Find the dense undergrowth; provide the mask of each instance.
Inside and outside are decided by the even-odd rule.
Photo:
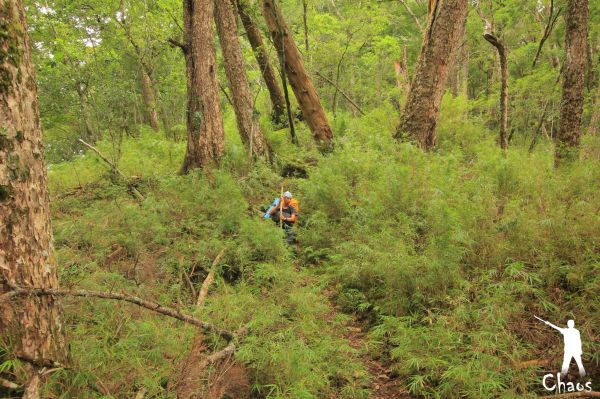
[[[227,155],[219,170],[177,176],[185,143],[174,143],[148,131],[117,144],[107,139],[98,143],[100,150],[115,160],[146,198],[140,205],[98,157],[89,152],[50,166],[53,224],[61,284],[66,287],[124,291],[193,312],[195,295],[217,253],[227,248],[206,307],[195,316],[233,331],[245,325],[249,329],[235,356],[248,367],[256,398],[367,398],[368,374],[342,333],[349,316],[334,313],[324,290],[335,292],[336,305],[368,323],[371,354],[390,364],[414,396],[437,398],[523,397],[540,391],[541,368],[521,368],[522,361],[550,358],[549,371],[559,368],[560,337],[533,320],[535,314],[560,324],[573,317],[584,338],[584,360],[592,379],[600,385],[597,294],[600,287],[599,215],[600,144],[597,138],[585,138],[580,162],[555,170],[550,144],[544,143],[532,154],[516,145],[504,156],[494,143],[493,136],[475,117],[466,118],[470,106],[463,98],[446,98],[439,130],[441,140],[438,152],[426,154],[409,144],[398,144],[391,138],[395,121],[392,108],[379,107],[358,120],[342,113],[336,120],[337,148],[325,157],[316,153],[306,130],[300,130],[302,147],[291,146],[285,130],[268,133],[278,156],[274,167],[248,161],[228,115]],[[62,397],[130,397],[142,386],[149,397],[162,397],[192,341],[193,328],[120,302],[68,300],[64,303],[74,368],[55,373],[47,389]],[[270,202],[282,183],[300,199],[302,211],[297,246],[288,247],[272,222],[260,220],[259,206]],[[279,173],[292,163],[307,169],[308,179],[281,178]]]
[[[310,179],[301,183],[306,222],[300,236],[306,263],[323,264],[339,288],[338,303],[349,311],[358,313],[371,323],[372,349],[391,362],[414,396],[453,398],[523,397],[540,391],[542,371],[557,372],[562,360],[562,336],[532,318],[535,314],[564,326],[567,319],[574,318],[583,336],[585,365],[593,380],[599,378],[598,313],[600,216],[598,138],[587,137],[581,162],[555,170],[550,145],[530,155],[526,148],[512,147],[505,157],[481,124],[464,118],[465,102],[446,98],[440,135],[442,141],[438,153],[426,154],[410,145],[395,145],[391,139],[393,120],[385,127],[385,110],[375,111],[355,124],[339,142],[338,150],[313,170]],[[549,359],[547,367],[525,368],[526,360]]]

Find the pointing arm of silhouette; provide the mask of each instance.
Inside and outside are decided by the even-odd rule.
[[[549,326],[557,330],[562,333],[562,331],[563,329],[551,323],[536,316],[534,316],[535,318]]]
[[[552,328],[557,330],[562,333],[562,331],[563,329],[547,321],[545,322],[548,326],[552,327]]]

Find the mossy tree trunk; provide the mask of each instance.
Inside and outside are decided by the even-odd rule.
[[[435,147],[437,141],[436,130],[439,110],[445,87],[447,77],[463,33],[468,9],[468,0],[431,0],[429,4],[430,16],[407,101],[395,136],[399,141],[408,137],[413,140],[423,149],[431,149]]]
[[[587,50],[588,0],[568,0],[566,18],[566,38],[563,87],[560,114],[560,125],[557,135],[555,154],[555,162],[558,166],[561,162],[574,159],[578,156],[578,152],[581,133],[581,124],[583,109],[586,65],[587,61]]]
[[[186,65],[188,102],[187,109],[187,146],[185,158],[181,172],[186,173],[193,169],[207,167],[218,163],[224,151],[224,129],[220,103],[215,50],[213,40],[213,24],[214,0],[183,0],[183,6],[185,37],[184,50]]]
[[[236,15],[233,0],[223,0],[215,2],[215,18],[223,56],[223,61],[226,74],[232,94],[232,101],[238,128],[242,141],[251,154],[270,161],[270,150],[260,126],[254,115],[254,101],[246,73],[242,51],[237,32]]]
[[[0,0],[0,295],[11,290],[13,286],[58,288],[56,264],[53,254],[46,167],[43,161],[41,132],[38,106],[37,89],[31,57],[31,46],[28,36],[23,4],[20,0]],[[9,347],[14,356],[41,363],[49,361],[65,363],[68,359],[68,354],[63,327],[61,323],[61,308],[56,298],[30,296],[7,303],[0,308],[0,343]],[[40,394],[40,377],[32,365],[30,380],[25,388],[24,398],[37,398]]]
[[[311,130],[314,138],[321,150],[328,150],[332,144],[333,134],[327,116],[305,67],[300,53],[294,41],[290,31],[275,0],[262,0],[262,12],[274,44],[281,62],[284,66],[286,75],[291,85],[302,112],[303,117]]]
[[[148,120],[150,126],[155,132],[159,132],[159,121],[157,109],[156,100],[155,89],[149,72],[147,67],[142,63],[140,63],[141,84],[142,90],[142,96]]]
[[[245,0],[237,0],[237,9],[249,42],[252,48],[266,86],[269,92],[270,98],[272,105],[272,118],[275,123],[283,123],[285,119],[285,100],[279,82],[277,75],[271,63],[262,39],[262,35],[259,28],[254,20],[249,13]]]

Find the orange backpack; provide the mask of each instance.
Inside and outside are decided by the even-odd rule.
[[[291,199],[290,204],[292,206],[295,208],[297,213],[299,214],[300,212],[299,203],[297,199]]]

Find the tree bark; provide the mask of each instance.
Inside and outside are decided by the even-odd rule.
[[[155,92],[151,78],[147,68],[142,62],[140,65],[141,82],[142,90],[142,96],[148,119],[149,124],[154,131],[157,132],[159,131],[159,122],[157,109]]]
[[[501,119],[500,124],[499,145],[504,150],[508,150],[508,76],[507,57],[507,53],[505,45],[493,35],[490,33],[485,33],[484,38],[497,49],[500,61],[501,77],[500,104],[500,109]]]
[[[0,95],[0,295],[10,292],[12,285],[58,288],[58,282],[55,258],[53,254],[46,167],[42,156],[42,139],[37,98],[37,89],[31,57],[31,50],[22,0],[0,0]],[[62,309],[54,297],[30,297],[17,304],[10,302],[0,306],[0,329],[3,341],[15,355],[36,359],[44,358],[64,363],[68,361],[68,353],[61,318]],[[32,370],[31,378],[25,389],[25,397],[36,398],[39,393],[40,378],[36,371]]]
[[[438,0],[430,4],[431,11],[428,25],[406,105],[395,136],[399,140],[405,139],[405,134],[412,138],[422,149],[431,149],[435,147],[437,139],[436,134],[436,129],[440,106],[443,95],[449,67],[455,56],[464,29],[468,8],[468,0]]]
[[[224,129],[220,103],[215,50],[213,42],[213,22],[214,0],[184,0],[183,5],[185,40],[184,50],[186,66],[188,101],[187,112],[187,148],[184,162],[180,173],[186,173],[193,169],[208,167],[217,163],[223,154],[224,150]]]
[[[560,116],[560,125],[557,135],[555,154],[555,164],[558,165],[563,161],[571,160],[577,157],[581,133],[581,125],[584,97],[585,75],[587,51],[588,0],[568,0],[566,19],[566,38],[563,87]]]
[[[269,57],[263,42],[260,30],[248,12],[247,7],[243,0],[237,0],[238,12],[247,35],[250,44],[252,48],[266,86],[269,92],[272,105],[272,118],[275,123],[282,123],[285,118],[285,100],[275,71],[270,62]]]
[[[232,101],[238,128],[242,141],[252,154],[270,161],[270,149],[258,122],[254,117],[254,102],[245,70],[243,55],[237,33],[236,16],[232,0],[223,0],[215,2],[215,18],[222,51],[225,70],[232,94]]]
[[[332,144],[333,134],[326,115],[312,82],[306,70],[300,53],[286,24],[281,11],[274,0],[262,0],[262,12],[281,63],[285,66],[285,72],[300,106],[303,116],[312,132],[314,138],[321,150],[328,150]]]

